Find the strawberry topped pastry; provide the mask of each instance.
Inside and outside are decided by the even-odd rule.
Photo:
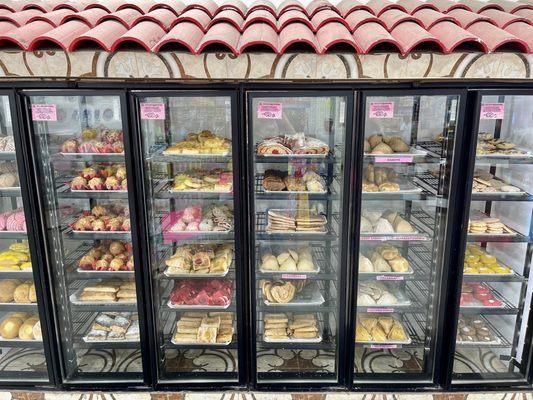
[[[462,290],[460,302],[460,306],[465,307],[502,307],[503,305],[502,301],[498,299],[492,291],[490,287],[483,283],[475,282],[463,282]]]
[[[127,190],[126,170],[124,164],[94,164],[93,166],[87,167],[79,172],[78,176],[74,177],[70,183],[71,190]]]
[[[96,205],[89,211],[84,211],[82,216],[78,218],[75,222],[71,224],[71,228],[75,231],[130,231],[131,227],[128,209],[117,205]]]
[[[279,135],[268,137],[260,141],[257,145],[257,153],[260,155],[284,155],[301,154],[305,155],[316,154],[327,154],[329,151],[329,146],[324,142],[316,138],[306,136],[303,132],[290,135]]]
[[[121,130],[111,129],[105,129],[99,130],[95,128],[85,128],[81,133],[81,139],[75,138],[66,140],[61,147],[61,153],[124,153],[123,133]]]
[[[105,241],[100,244],[95,246],[78,261],[78,267],[83,270],[106,271],[133,271],[134,265],[131,243],[116,240],[114,241]]]
[[[232,290],[232,281],[219,279],[203,280],[190,280],[186,279],[176,281],[169,300],[172,305],[189,305],[222,306],[227,307],[231,304]]]

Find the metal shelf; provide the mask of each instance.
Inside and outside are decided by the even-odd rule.
[[[167,148],[161,145],[160,148],[149,155],[149,156],[144,159],[149,162],[172,163],[200,163],[204,164],[215,163],[228,163],[232,162],[232,155],[220,155],[198,154],[190,154],[192,155],[184,154],[163,154],[163,151]]]
[[[4,231],[0,231],[0,239],[27,239],[27,232],[16,232]]]
[[[519,309],[516,307],[499,292],[491,286],[487,285],[490,289],[495,299],[500,301],[503,303],[503,307],[488,307],[484,306],[472,307],[468,307],[460,306],[460,313],[463,314],[502,315],[515,315],[519,313]]]
[[[457,348],[510,348],[511,344],[499,330],[486,318],[480,315],[480,319],[482,319],[489,328],[494,336],[496,336],[500,343],[484,343],[476,342],[472,344],[455,343]],[[459,312],[462,313],[462,310]]]
[[[0,279],[33,279],[33,273],[32,269],[29,269],[25,270],[0,270]]]
[[[0,152],[0,159],[1,161],[10,160],[16,160],[17,158],[17,154],[14,152]]]
[[[56,191],[57,197],[60,198],[85,199],[128,199],[128,191],[114,191],[116,190],[98,191],[87,190],[81,191],[72,191],[68,185],[61,185]]]
[[[125,158],[125,153],[106,153],[96,154],[74,153],[57,153],[52,156],[52,160],[57,161],[66,161],[81,162],[85,161],[94,162],[124,162]]]
[[[14,187],[10,188],[0,188],[0,197],[21,197],[21,188],[19,187]]]
[[[310,193],[305,192],[297,193],[286,191],[272,191],[268,192],[264,190],[263,185],[264,174],[260,173],[255,175],[254,186],[255,198],[261,200],[290,200],[295,199],[318,200],[335,200],[340,198],[335,188],[334,182],[326,182],[327,191],[323,193],[310,192]]]
[[[219,200],[228,201],[232,200],[234,196],[232,192],[223,193],[219,192],[200,191],[196,192],[190,192],[170,191],[172,184],[167,180],[163,180],[156,183],[153,188],[153,198],[160,199],[186,199],[209,200]]]
[[[29,312],[38,312],[37,303],[16,303],[12,302],[14,303],[0,303],[0,311],[6,311],[10,312],[14,311]]]
[[[411,339],[411,343],[407,344],[401,344],[388,342],[364,343],[355,342],[355,346],[358,347],[379,349],[382,345],[384,349],[397,348],[423,348],[425,345],[425,341],[419,332],[425,332],[425,326],[422,325],[423,321],[422,316],[415,314],[410,315],[403,315],[402,324],[405,331]]]
[[[330,350],[334,351],[336,348],[336,343],[333,341],[324,339],[320,342],[291,342],[290,340],[283,342],[267,342],[263,340],[262,334],[257,334],[257,345],[262,348],[269,349],[298,349],[321,350]]]
[[[103,240],[107,239],[112,240],[120,240],[131,241],[131,231],[115,231],[87,232],[75,232],[68,226],[63,232],[63,234],[66,239],[77,240]]]
[[[254,160],[255,164],[274,164],[279,163],[288,164],[299,161],[304,161],[309,164],[309,163],[318,164],[324,163],[325,164],[330,164],[338,162],[335,157],[331,152],[324,156],[310,155],[301,154],[295,155],[268,156],[259,156],[254,150]]]
[[[43,342],[39,340],[28,340],[14,339],[12,340],[0,338],[0,347],[5,348],[43,348]]]

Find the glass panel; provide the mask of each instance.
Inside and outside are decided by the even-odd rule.
[[[294,96],[264,97],[255,93],[250,102],[251,127],[250,137],[253,145],[253,217],[254,229],[252,262],[255,267],[255,300],[257,380],[261,382],[279,380],[337,381],[338,368],[338,344],[340,295],[340,236],[342,228],[343,169],[346,133],[347,96]]]
[[[470,205],[469,224],[463,274],[462,289],[454,365],[453,369],[455,382],[462,379],[474,380],[491,379],[523,379],[527,373],[531,348],[525,346],[527,322],[529,318],[532,287],[529,283],[532,252],[532,247],[533,182],[531,178],[533,174],[533,142],[531,131],[533,124],[533,96],[482,96],[477,149],[474,168],[472,197]]]
[[[438,328],[436,312],[443,266],[443,253],[446,228],[448,190],[457,111],[459,97],[455,95],[429,96],[401,96],[367,97],[364,134],[364,163],[360,225],[360,242],[358,258],[358,282],[356,322],[355,380],[377,379],[393,374],[404,374],[404,379],[431,380],[434,366],[435,335]]]
[[[50,247],[52,276],[55,289],[61,349],[64,367],[64,378],[71,381],[85,379],[100,380],[142,380],[142,374],[136,292],[134,277],[137,267],[133,263],[124,150],[120,101],[119,96],[46,96],[30,95],[39,172],[38,180],[42,183],[48,241]]]
[[[0,96],[0,349],[0,379],[48,380],[48,375],[37,305],[37,301],[29,250],[25,219],[25,212],[23,208],[17,164],[18,151],[15,146],[8,96]]]
[[[216,379],[229,381],[238,379],[238,365],[236,319],[236,303],[240,297],[236,290],[235,279],[239,277],[240,256],[235,257],[233,169],[231,105],[230,96],[197,96],[185,97],[140,97],[140,111],[146,184],[146,202],[149,214],[151,269],[154,285],[155,316],[160,380],[190,380],[201,376],[202,380]]]

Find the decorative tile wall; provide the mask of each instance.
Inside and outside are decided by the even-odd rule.
[[[427,53],[412,53],[404,57],[396,53],[360,55],[345,53],[321,55],[306,53],[276,55],[272,53],[252,53],[236,56],[226,53],[209,53],[195,56],[187,53],[170,52],[156,53],[125,51],[113,53],[98,51],[80,51],[69,53],[61,51],[0,51],[0,78],[109,78],[132,79],[141,78],[195,80],[202,79],[259,80],[274,79],[297,80],[323,80],[386,79],[390,80],[405,79],[531,79],[531,66],[533,62],[533,54],[505,53],[453,53],[449,54]]]

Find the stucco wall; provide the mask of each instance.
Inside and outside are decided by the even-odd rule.
[[[321,55],[300,53],[279,55],[266,53],[260,54],[243,54],[239,56],[223,53],[212,53],[197,55],[176,52],[154,53],[127,51],[112,53],[97,51],[81,51],[70,53],[59,51],[0,51],[0,78],[11,77],[62,78],[121,78],[132,79],[139,78],[204,79],[304,79],[446,79],[455,78],[478,79],[482,78],[501,79],[531,79],[531,66],[533,62],[533,54],[503,53],[484,54],[480,53],[454,53],[450,54],[424,53],[413,53],[405,57],[395,53],[363,55],[349,54],[333,54]]]

